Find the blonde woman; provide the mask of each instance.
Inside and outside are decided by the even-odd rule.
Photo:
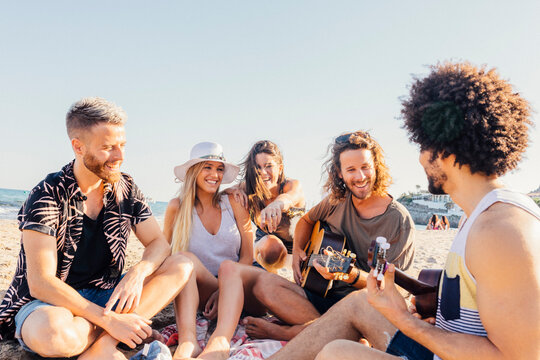
[[[202,359],[226,359],[229,353],[229,343],[235,331],[245,300],[252,298],[249,274],[240,275],[234,265],[238,262],[244,264],[251,264],[253,260],[253,235],[248,211],[235,201],[231,201],[232,195],[223,194],[219,192],[220,185],[233,182],[238,175],[239,169],[236,165],[226,162],[221,145],[210,142],[196,144],[191,151],[190,160],[174,168],[175,175],[183,184],[179,196],[170,201],[165,214],[164,227],[164,234],[171,244],[173,254],[181,252],[190,258],[194,265],[193,275],[184,289],[174,302],[179,338],[179,345],[174,355],[175,359],[198,357]],[[217,316],[217,326],[206,347],[202,353],[196,338],[196,313],[199,308],[207,318],[213,319]],[[246,301],[246,310],[258,315],[261,311],[256,305]]]

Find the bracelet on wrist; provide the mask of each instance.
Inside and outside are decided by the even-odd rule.
[[[353,281],[353,282],[350,283],[350,285],[354,286],[359,280],[361,274],[361,270],[359,268],[355,269],[357,270],[357,274]]]

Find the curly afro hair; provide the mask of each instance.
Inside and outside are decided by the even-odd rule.
[[[409,133],[410,140],[420,145],[421,150],[432,150],[434,158],[440,153],[444,159],[453,153],[457,164],[469,166],[471,173],[482,173],[488,176],[495,175],[499,176],[516,167],[528,144],[528,130],[532,123],[530,119],[530,107],[527,101],[512,90],[512,86],[506,81],[501,79],[494,69],[486,71],[485,67],[478,68],[468,63],[452,63],[446,62],[431,67],[431,73],[423,79],[415,78],[408,97],[402,101],[403,108],[401,112],[404,122],[404,127]]]

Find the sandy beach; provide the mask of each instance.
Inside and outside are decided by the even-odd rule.
[[[413,268],[408,272],[415,277],[422,268],[442,268],[452,240],[456,233],[456,230],[443,231],[436,231],[416,230],[416,250]],[[15,270],[18,255],[20,248],[20,233],[17,227],[17,222],[13,220],[0,220],[0,294],[3,298],[4,293],[10,283]],[[0,342],[0,360],[5,359],[17,360],[21,359],[41,359],[40,357],[27,354],[20,350],[18,344],[14,341]],[[142,250],[142,246],[133,235],[128,244],[126,263],[127,269],[139,260]],[[153,328],[159,329],[173,321],[173,314],[170,306],[153,318]],[[130,355],[135,352],[130,352],[125,355]]]

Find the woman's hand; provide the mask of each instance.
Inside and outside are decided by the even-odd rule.
[[[266,225],[266,230],[270,233],[276,231],[278,226],[281,221],[283,205],[281,201],[276,200],[271,203],[262,210],[260,216],[261,226]]]
[[[215,319],[217,315],[218,310],[219,290],[219,289],[212,293],[208,299],[203,312],[203,315],[207,318],[211,320]]]
[[[224,191],[226,194],[234,196],[235,201],[239,203],[246,209],[248,209],[248,197],[246,193],[240,188],[235,186],[235,187],[228,188]]]

